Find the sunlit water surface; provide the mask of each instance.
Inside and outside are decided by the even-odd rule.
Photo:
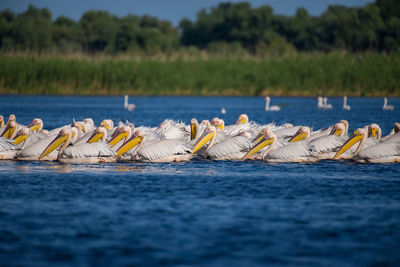
[[[398,266],[400,262],[400,164],[357,164],[349,161],[343,162],[326,161],[313,164],[272,164],[261,162],[214,161],[197,159],[186,163],[161,163],[60,164],[56,163],[0,161],[0,264],[8,266],[19,265],[29,266],[58,265],[188,265],[237,266],[284,265],[298,266],[327,265],[333,266],[344,265],[387,265]],[[128,120],[138,125],[157,126],[166,118],[181,120],[188,123],[193,116],[201,120],[219,116],[228,124],[233,124],[241,113],[247,113],[250,119],[262,124],[274,121],[278,124],[288,122],[298,125],[309,125],[316,129],[328,126],[341,119],[348,119],[351,130],[373,122],[378,123],[386,135],[395,122],[400,120],[400,99],[388,100],[397,108],[393,111],[382,111],[382,98],[348,98],[352,111],[341,110],[342,99],[332,97],[333,110],[318,110],[314,98],[273,98],[271,104],[283,105],[281,112],[265,112],[263,98],[142,97],[130,99],[138,108],[133,112],[123,110],[123,97],[56,97],[0,96],[0,114],[6,117],[13,112],[20,123],[27,124],[35,117],[43,118],[47,130],[91,116],[97,124],[103,119]],[[228,111],[224,116],[220,112],[222,106]]]

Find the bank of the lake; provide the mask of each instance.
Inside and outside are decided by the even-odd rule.
[[[349,96],[400,96],[400,56],[396,54],[386,55],[376,53],[354,54],[336,52],[327,54],[314,53],[310,54],[299,54],[276,58],[233,57],[229,58],[200,56],[194,57],[186,57],[178,55],[171,57],[156,56],[147,58],[130,56],[93,56],[81,55],[77,56],[26,54],[0,54],[0,94],[45,94],[68,95],[116,95],[120,94],[141,95],[197,95],[254,96],[261,95],[284,96],[314,96],[318,95],[341,96],[345,94]]]

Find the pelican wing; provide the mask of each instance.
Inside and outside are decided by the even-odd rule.
[[[44,138],[43,138],[36,142],[29,143],[27,147],[20,152],[17,157],[22,159],[25,158],[32,158],[30,157],[38,158],[40,155],[49,144],[53,141],[55,137],[54,135],[51,135]],[[56,150],[51,153],[55,153]]]
[[[212,158],[217,159],[222,159],[227,157],[232,154],[234,154],[240,152],[245,152],[249,150],[252,146],[252,144],[251,140],[243,136],[237,136],[229,138],[228,138],[220,142],[215,144],[208,150],[207,151],[207,155]]]
[[[277,149],[273,150],[267,155],[267,159],[288,160],[290,160],[302,158],[313,157],[317,155],[312,145],[311,145],[306,141],[299,141],[301,142],[291,143],[289,144],[281,147]]]
[[[12,150],[18,149],[21,146],[19,145],[15,145],[11,142],[13,142],[13,140],[7,139],[3,137],[0,137],[0,152],[2,152]]]
[[[311,141],[310,140],[310,145],[312,145],[317,153],[326,153],[335,151],[343,145],[347,138],[345,137],[340,137],[333,135],[330,135],[326,136],[321,136]]]
[[[97,142],[95,143],[86,143],[75,145],[70,146],[66,148],[63,152],[63,157],[66,158],[78,158],[99,157],[110,157],[115,155],[115,152],[109,148],[109,147],[106,143],[102,142]]]
[[[283,128],[275,130],[274,133],[277,137],[279,139],[285,139],[285,138],[293,136],[299,130],[300,126],[294,126],[296,127]]]
[[[393,134],[389,136],[385,137],[384,142],[387,143],[400,143],[400,133],[395,133],[397,134]]]
[[[383,143],[379,143],[375,145],[371,146],[360,151],[357,156],[358,159],[367,160],[371,160],[375,159],[400,156],[400,143],[389,143],[385,142]]]
[[[191,153],[191,151],[182,141],[175,139],[167,139],[159,141],[153,142],[151,144],[147,143],[139,152],[138,150],[138,155],[145,160],[154,161],[158,161],[174,155],[183,155]]]

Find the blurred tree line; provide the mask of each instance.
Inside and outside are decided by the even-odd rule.
[[[206,50],[213,53],[232,55],[251,53],[257,55],[281,55],[299,51],[320,51],[327,52],[333,50],[362,51],[400,51],[400,0],[376,0],[376,2],[360,8],[347,7],[338,5],[330,6],[321,16],[310,16],[304,8],[299,8],[294,16],[274,15],[273,10],[269,5],[253,8],[248,2],[234,3],[222,3],[208,10],[204,9],[199,12],[195,21],[183,19],[176,28],[168,21],[158,19],[154,17],[129,15],[119,18],[105,11],[87,11],[78,22],[64,16],[53,19],[48,9],[39,9],[31,5],[24,13],[16,14],[9,10],[0,11],[0,49],[4,51],[27,51],[85,52],[90,53],[102,52],[109,53],[167,53],[185,49],[192,51]]]

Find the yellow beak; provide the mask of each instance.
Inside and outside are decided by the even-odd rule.
[[[137,137],[135,137],[131,138],[124,143],[120,148],[118,148],[116,152],[117,152],[116,156],[119,156],[125,153],[140,143],[143,139],[143,137],[139,136]]]
[[[265,136],[261,133],[255,137],[252,141],[253,143],[257,143],[263,139],[264,137]]]
[[[39,160],[45,157],[66,141],[67,137],[66,135],[59,135],[52,141],[42,153],[39,158]]]
[[[91,137],[88,139],[87,143],[95,143],[99,141],[103,136],[103,133],[93,133]]]
[[[342,130],[340,129],[332,129],[331,133],[328,135],[333,135],[340,136],[342,132]]]
[[[14,140],[13,144],[17,145],[21,143],[22,142],[27,139],[28,136],[26,135],[18,135]]]
[[[219,124],[215,127],[222,130],[223,130],[223,125],[221,124]]]
[[[359,132],[355,132],[342,146],[339,150],[335,155],[333,158],[334,159],[335,159],[352,147],[355,144],[360,141],[363,137],[363,135],[358,133]]]
[[[290,138],[289,142],[297,142],[303,140],[305,137],[306,139],[307,134],[304,132],[299,131],[291,138]]]
[[[240,119],[240,118],[236,121],[235,125],[241,124],[245,123],[245,119]]]
[[[249,150],[242,158],[242,160],[246,160],[247,159],[254,154],[260,150],[264,147],[271,144],[273,142],[273,138],[267,139],[263,136],[260,141]]]
[[[104,120],[100,123],[100,126],[105,128],[106,130],[110,130],[110,126],[107,124],[106,124]]]
[[[38,124],[35,124],[27,126],[30,128],[32,132],[38,131],[40,129],[40,125]]]
[[[209,132],[207,133],[203,133],[203,134],[196,143],[193,148],[192,152],[193,154],[199,150],[200,149],[215,136],[215,132]]]
[[[107,143],[109,144],[111,148],[115,146],[119,141],[125,138],[125,140],[128,136],[128,133],[126,132],[122,132],[118,134],[111,138],[111,140]]]
[[[1,120],[0,123],[0,128],[3,128],[4,126],[4,120]]]
[[[195,135],[197,131],[197,125],[193,123],[191,125],[191,140],[195,139],[196,136]]]
[[[5,130],[3,132],[1,136],[6,137],[4,138],[10,139],[14,131],[14,128],[12,127],[7,126]]]
[[[375,128],[374,127],[371,131],[371,136],[375,138],[376,137],[377,139],[378,134],[378,130]]]

